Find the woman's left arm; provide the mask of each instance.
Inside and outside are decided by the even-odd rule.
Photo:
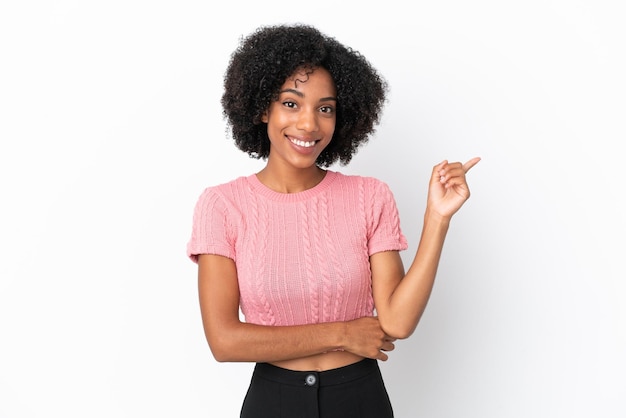
[[[470,196],[469,188],[466,181],[466,174],[481,158],[473,158],[464,164],[443,162],[433,167],[430,183],[422,233],[414,259],[406,274],[399,253],[395,251],[378,252],[370,257],[372,277],[373,295],[377,313],[382,329],[391,337],[402,339],[409,337],[414,331],[427,305],[433,286],[446,235],[452,217]]]

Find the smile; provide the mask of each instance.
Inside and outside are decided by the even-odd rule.
[[[290,142],[301,147],[310,148],[308,147],[312,147],[319,141],[304,141],[293,138],[289,138]]]

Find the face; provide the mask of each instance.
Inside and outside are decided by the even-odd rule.
[[[297,71],[282,86],[277,100],[272,102],[262,118],[263,122],[267,123],[268,135],[271,143],[268,162],[286,164],[295,168],[309,168],[314,166],[317,158],[331,140],[335,128],[337,103],[335,85],[329,72],[323,68],[317,68],[311,72]]]

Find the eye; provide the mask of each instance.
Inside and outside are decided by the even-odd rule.
[[[334,113],[335,110],[333,106],[327,105],[320,107],[320,112],[327,114],[331,114]]]
[[[283,106],[287,107],[288,108],[293,108],[297,107],[297,104],[295,102],[288,100],[282,102]]]

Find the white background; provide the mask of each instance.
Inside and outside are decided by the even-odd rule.
[[[626,305],[624,157],[626,101],[625,16],[619,1],[363,1],[297,2],[115,1],[58,1],[4,1],[0,7],[0,417],[237,417],[252,365],[215,362],[204,339],[197,302],[195,265],[185,257],[193,206],[202,188],[257,171],[263,165],[238,151],[227,137],[219,103],[223,72],[239,38],[262,24],[308,22],[366,55],[388,80],[392,91],[379,130],[348,166],[333,169],[379,177],[394,190],[410,249],[402,254],[408,265],[418,242],[430,167],[443,159],[464,161],[476,155],[484,159],[468,175],[473,195],[452,222],[433,296],[415,335],[400,343],[382,367],[397,417],[569,417],[626,417]]]

